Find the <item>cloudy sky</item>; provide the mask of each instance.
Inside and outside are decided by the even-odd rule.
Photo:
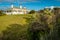
[[[49,7],[50,6],[60,6],[60,0],[0,0],[0,9],[3,9],[1,10],[5,9],[10,8],[10,7],[12,4],[17,7],[19,7],[21,4],[23,7],[27,7],[27,9],[34,10],[38,10],[42,9],[47,6]]]

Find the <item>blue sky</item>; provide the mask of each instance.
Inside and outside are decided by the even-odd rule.
[[[47,6],[49,7],[50,6],[60,6],[60,0],[0,0],[0,9],[3,9],[1,10],[5,9],[10,8],[10,7],[12,4],[17,7],[19,7],[19,5],[23,5],[21,6],[28,8],[26,9],[34,10],[38,10],[42,9]]]

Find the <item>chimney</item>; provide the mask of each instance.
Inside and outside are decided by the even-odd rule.
[[[23,8],[26,9],[26,7]]]
[[[22,9],[22,6],[20,6],[20,9]]]
[[[11,5],[11,8],[13,8],[13,5]]]

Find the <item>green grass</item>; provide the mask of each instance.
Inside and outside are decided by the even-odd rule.
[[[0,33],[3,29],[4,31],[9,25],[14,24],[18,24],[23,25],[27,24],[26,19],[23,17],[28,17],[33,16],[31,14],[28,14],[24,15],[10,15],[0,16]]]

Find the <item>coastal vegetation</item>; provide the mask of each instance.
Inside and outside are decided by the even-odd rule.
[[[0,16],[0,40],[60,40],[60,8],[54,8],[53,10],[49,9],[40,10],[40,11],[35,13],[35,11],[29,12],[32,14],[28,14],[14,15],[10,15]]]

